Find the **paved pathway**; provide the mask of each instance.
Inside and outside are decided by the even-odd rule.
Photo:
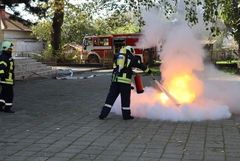
[[[105,120],[99,120],[98,116],[107,95],[110,83],[110,74],[103,74],[89,79],[61,80],[39,78],[29,80],[17,81],[14,87],[15,95],[13,110],[17,113],[13,114],[0,113],[0,160],[9,161],[88,161],[92,160],[97,161],[155,161],[159,160],[164,161],[208,161],[240,161],[240,142],[239,131],[240,115],[234,115],[229,119],[213,121],[189,122],[175,122],[135,118],[134,120],[122,120],[121,116],[110,113],[109,117]],[[87,76],[100,73],[82,73],[81,75]],[[147,76],[142,78],[146,85],[149,79]]]

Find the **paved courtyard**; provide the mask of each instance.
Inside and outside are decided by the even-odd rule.
[[[136,118],[132,120],[122,120],[121,116],[111,113],[107,119],[103,120],[98,119],[102,105],[103,105],[109,88],[111,75],[109,73],[93,73],[89,72],[80,74],[78,76],[89,76],[96,74],[97,76],[86,79],[60,80],[41,78],[19,81],[17,81],[14,87],[15,94],[13,110],[15,114],[0,113],[0,160],[9,161],[88,161],[92,160],[97,161],[172,161],[240,161],[240,142],[239,131],[240,115],[232,115],[232,118],[213,121],[189,122],[176,122]],[[151,83],[148,76],[143,76],[144,86]]]

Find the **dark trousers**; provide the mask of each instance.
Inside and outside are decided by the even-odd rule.
[[[120,83],[116,82],[112,82],[109,92],[106,99],[105,104],[102,109],[101,114],[102,117],[107,117],[111,109],[111,108],[116,100],[119,94],[121,95],[121,101],[122,111],[123,119],[125,119],[129,117],[131,113],[130,108],[130,102],[131,88],[131,84]]]
[[[3,107],[5,104],[5,109],[10,109],[12,107],[13,97],[14,96],[13,91],[13,85],[5,84],[1,83],[2,91],[1,89],[0,98],[0,107]]]

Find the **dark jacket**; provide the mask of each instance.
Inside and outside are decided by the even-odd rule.
[[[131,80],[133,72],[132,73],[132,68],[135,67],[140,69],[149,74],[149,68],[146,67],[137,56],[133,56],[131,53],[127,52],[125,59],[124,67],[119,73],[118,70],[118,66],[113,70],[112,81],[113,82],[118,82],[122,83],[131,84]]]
[[[8,84],[13,85],[14,83],[14,63],[11,53],[7,53],[6,51],[1,51],[0,56],[0,83]]]

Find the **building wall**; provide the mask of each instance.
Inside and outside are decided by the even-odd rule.
[[[9,18],[11,14],[7,12],[5,12],[5,6],[0,6],[0,46],[3,41],[8,41],[12,42],[14,46],[13,51],[13,55],[14,57],[17,53],[26,52],[43,51],[41,50],[45,49],[45,43],[43,42],[38,42],[36,38],[31,36],[32,31],[31,30],[31,29],[20,22],[16,20],[13,20]]]
[[[34,53],[38,52],[38,53],[44,49],[45,47],[45,42],[32,41],[26,40],[11,40],[12,44],[13,42],[14,47],[13,51],[12,56],[16,56],[19,53]]]
[[[14,46],[12,54],[12,56],[16,56],[19,53],[25,52],[23,53],[29,52],[27,53],[33,52],[31,53],[38,51],[43,51],[41,50],[45,49],[45,42],[40,42],[36,39],[31,36],[30,37],[31,31],[10,31],[2,30],[2,33],[4,38],[3,40],[12,42]]]
[[[34,39],[31,35],[30,37],[31,31],[16,31],[6,30],[2,30],[3,35],[4,34],[3,38],[5,39],[3,40],[10,39]]]

